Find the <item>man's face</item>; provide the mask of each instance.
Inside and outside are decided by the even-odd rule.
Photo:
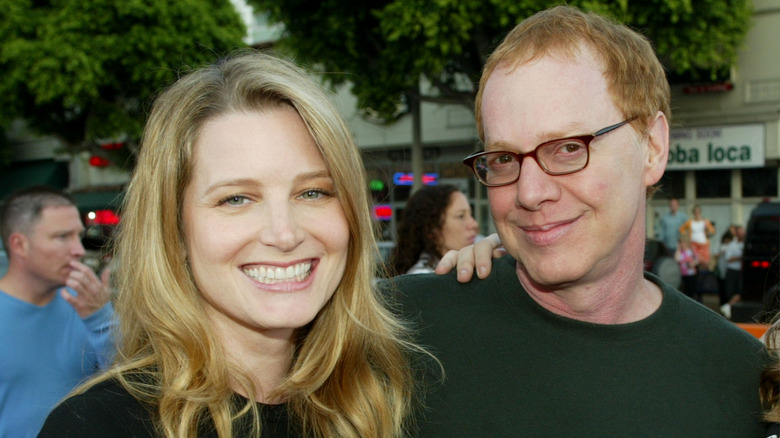
[[[25,253],[25,264],[28,271],[42,281],[53,287],[64,285],[66,279],[71,271],[70,262],[81,259],[86,253],[80,239],[84,229],[77,209],[73,206],[56,206],[44,208],[38,221],[26,237]]]
[[[676,199],[672,199],[671,201],[670,199],[670,210],[672,214],[675,214],[677,212],[679,205],[677,200]]]
[[[521,277],[543,288],[553,288],[601,279],[629,269],[641,274],[645,231],[645,189],[658,180],[663,172],[647,172],[647,139],[627,125],[591,141],[589,163],[585,169],[574,174],[555,176],[547,175],[533,159],[527,158],[522,162],[519,180],[514,184],[488,189],[491,211],[502,242],[519,264]],[[625,119],[612,101],[596,55],[586,48],[575,59],[566,59],[561,56],[547,56],[519,66],[513,70],[503,67],[496,69],[487,82],[482,101],[486,150],[504,150],[527,154],[541,143],[549,140],[592,133]]]

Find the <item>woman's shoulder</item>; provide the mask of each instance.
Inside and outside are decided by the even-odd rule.
[[[153,424],[151,417],[151,411],[132,395],[116,379],[109,379],[98,383],[83,392],[64,399],[48,416],[38,438],[61,437],[134,437],[155,436]]]

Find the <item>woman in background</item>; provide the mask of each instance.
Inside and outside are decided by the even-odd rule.
[[[361,158],[345,124],[324,94],[296,65],[265,55],[246,52],[186,75],[157,98],[146,126],[137,166],[127,190],[117,242],[117,312],[120,322],[118,359],[108,372],[86,383],[51,413],[39,437],[354,437],[404,437],[413,386],[406,354],[409,347],[402,324],[383,306],[382,298],[372,287],[376,249]]]
[[[679,265],[680,271],[682,278],[682,291],[688,296],[700,302],[702,299],[698,291],[697,276],[697,267],[699,263],[698,259],[695,253],[691,248],[690,241],[687,236],[679,236],[678,243],[674,256]]]
[[[475,242],[478,232],[478,225],[471,212],[471,208],[465,195],[453,185],[441,185],[425,186],[413,194],[407,202],[397,226],[396,244],[389,258],[388,267],[391,276],[406,274],[432,273],[441,257],[449,250],[458,250]]]
[[[712,223],[709,219],[702,217],[702,209],[700,205],[695,205],[692,210],[693,217],[687,220],[679,229],[681,235],[687,237],[691,243],[691,247],[696,254],[699,261],[699,272],[708,271],[711,257],[710,252],[710,244],[709,240],[711,236],[715,235],[716,231]]]

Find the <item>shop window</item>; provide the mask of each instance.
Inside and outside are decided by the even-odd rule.
[[[769,167],[771,168],[745,169],[742,170],[742,197],[778,197],[778,169]]]
[[[653,197],[657,199],[673,199],[671,198],[681,199],[685,199],[685,171],[669,171],[667,170],[657,185],[659,186],[659,189]]]
[[[696,186],[696,198],[731,198],[731,170],[724,170],[718,169],[716,170],[700,170],[695,172]]]

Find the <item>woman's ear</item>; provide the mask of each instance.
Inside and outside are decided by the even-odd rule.
[[[648,134],[647,147],[645,153],[645,163],[644,182],[646,187],[656,184],[661,178],[665,171],[668,162],[669,146],[669,125],[666,116],[663,112],[658,111],[649,125],[648,130]]]

